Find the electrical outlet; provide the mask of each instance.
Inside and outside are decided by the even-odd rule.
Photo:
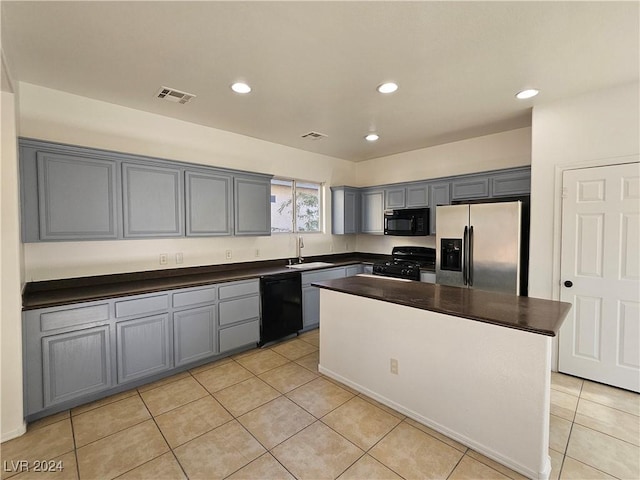
[[[255,255],[256,259],[258,257],[260,257],[260,249],[255,249]]]
[[[159,264],[162,265],[166,265],[168,262],[168,254],[164,253],[159,255]]]
[[[225,254],[227,260],[231,260],[232,258],[232,250],[227,250],[226,249]]]
[[[398,375],[398,360],[393,358],[391,358],[390,361],[390,372],[393,374]]]
[[[182,264],[184,259],[183,257],[183,253],[181,252],[177,252],[175,256],[175,260],[176,264]]]

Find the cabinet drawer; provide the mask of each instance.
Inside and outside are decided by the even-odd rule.
[[[259,295],[250,297],[227,301],[219,303],[219,323],[221,326],[230,324],[259,317]]]
[[[219,334],[220,352],[224,352],[243,346],[258,342],[260,337],[259,319],[253,321],[234,326],[220,330]]]
[[[93,322],[106,321],[109,319],[109,304],[104,304],[75,308],[71,308],[40,314],[40,330],[43,332],[54,330],[66,327],[71,327]]]
[[[117,318],[160,311],[168,309],[168,294],[160,295],[115,302],[115,314]]]
[[[222,285],[219,286],[219,297],[221,300],[231,298],[254,294],[259,294],[259,282],[255,280],[244,282],[234,282]]]
[[[311,283],[316,282],[345,277],[346,273],[344,267],[336,269],[329,269],[316,272],[303,273],[302,278],[302,284],[307,285]]]
[[[216,299],[216,287],[210,287],[201,289],[176,293],[173,296],[173,306],[177,308],[180,307],[205,303],[213,303]]]

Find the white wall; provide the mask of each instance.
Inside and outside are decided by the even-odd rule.
[[[22,374],[21,299],[21,288],[23,281],[19,218],[17,153],[16,140],[16,116],[15,99],[8,73],[0,50],[1,61],[2,89],[0,96],[0,219],[0,373],[1,377],[0,390],[0,440],[4,441],[22,434],[25,430],[23,415]]]
[[[426,148],[378,158],[358,163],[356,169],[357,186],[367,186],[435,178],[529,165],[531,161],[531,128],[528,127]]]
[[[29,84],[20,83],[20,136],[222,167],[273,174],[289,178],[296,178],[334,185],[353,184],[355,180],[355,165],[347,161],[283,146],[240,135]],[[233,262],[280,258],[295,255],[294,235],[278,234],[270,237],[182,239],[168,239],[88,242],[35,243],[25,245],[26,280],[30,281],[121,272],[160,269],[158,254],[169,253],[169,268],[176,268],[174,253],[183,252],[185,266],[205,265],[226,262],[225,249],[232,249]],[[346,251],[347,238],[328,234],[305,234],[304,256]],[[330,215],[325,216],[325,232],[331,232]],[[330,212],[330,198],[328,187],[324,211]],[[260,258],[255,257],[255,249],[260,249]],[[356,246],[352,240],[350,250]]]
[[[534,107],[532,122],[531,238],[530,264],[536,266],[530,270],[529,283],[529,295],[542,298],[559,299],[561,177],[563,168],[620,163],[625,156],[637,155],[640,151],[640,84],[634,83]]]

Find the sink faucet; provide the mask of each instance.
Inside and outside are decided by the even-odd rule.
[[[301,263],[305,260],[302,256],[302,249],[304,248],[304,244],[303,239],[300,235],[297,239],[297,249],[298,263]]]

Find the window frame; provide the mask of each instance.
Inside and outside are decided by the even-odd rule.
[[[308,180],[274,176],[271,180],[270,185],[273,186],[273,181],[291,182],[292,203],[291,222],[291,231],[271,231],[271,235],[284,234],[320,234],[324,233],[324,211],[325,207],[324,202],[324,197],[325,183],[321,182]],[[318,203],[318,229],[314,231],[299,231],[297,228],[297,205],[296,196],[298,183],[303,183],[317,185],[319,194]]]

